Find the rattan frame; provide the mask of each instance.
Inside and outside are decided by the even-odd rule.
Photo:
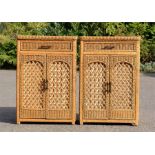
[[[96,36],[97,37],[91,36],[83,36],[85,37],[80,37],[80,105],[79,109],[80,113],[80,124],[87,123],[130,123],[134,125],[138,125],[139,115],[139,83],[140,79],[139,75],[140,69],[140,37],[134,36],[125,37],[127,36],[100,37]],[[120,59],[133,60],[133,70],[135,74],[133,74],[133,78],[135,78],[135,86],[133,85],[134,94],[133,97],[135,102],[134,113],[134,117],[131,119],[122,118],[118,119],[115,119],[116,115],[115,114],[113,118],[111,117],[104,119],[99,118],[99,111],[93,114],[90,110],[90,115],[86,118],[84,111],[85,110],[84,106],[85,94],[86,93],[84,88],[85,86],[85,81],[84,83],[86,76],[85,72],[86,68],[85,66],[89,63],[87,62],[95,59],[97,59],[93,61],[100,62],[105,62],[106,60],[106,56],[111,60],[108,60],[110,65],[108,73],[110,78],[112,69],[111,65],[115,59],[113,60],[109,57],[115,56],[117,58],[116,59]],[[94,116],[93,119],[90,117],[92,113],[93,116]],[[111,112],[109,109],[108,114],[109,116]],[[111,101],[109,96],[109,98],[109,106]],[[102,57],[102,61],[101,58],[97,58],[97,56]],[[124,115],[129,115],[126,113],[124,113]],[[120,57],[125,56],[122,58]]]
[[[76,61],[77,37],[75,36],[18,36],[17,39],[17,62],[16,83],[16,120],[18,125],[22,122],[58,122],[56,123],[63,122],[69,122],[73,124],[75,124],[76,116],[76,103],[75,105],[76,97],[76,88],[75,90],[76,82]],[[24,55],[23,57],[29,55],[36,55],[43,56],[48,55],[52,60],[55,59],[61,60],[61,57],[63,60],[65,56],[66,65],[68,61],[71,65],[70,75],[73,75],[69,77],[72,79],[70,90],[71,89],[72,90],[70,94],[70,102],[71,106],[69,116],[71,117],[67,118],[66,117],[59,119],[61,118],[54,117],[54,115],[60,115],[58,114],[56,109],[53,116],[50,116],[53,114],[49,114],[50,117],[45,116],[45,118],[35,118],[33,117],[37,115],[35,114],[29,113],[29,118],[21,118],[22,114],[21,107],[21,100],[22,96],[21,93],[21,89],[22,85],[20,84],[21,80],[22,72],[21,67],[22,63],[22,55]],[[42,117],[43,116],[39,113],[36,114],[40,117]],[[46,45],[51,45],[50,48]],[[45,46],[41,46],[39,45],[44,45],[45,42]],[[68,115],[63,114],[62,115],[66,116]],[[44,94],[47,95],[47,92]],[[47,102],[47,99],[44,100]],[[61,110],[60,112],[59,110],[60,114],[61,115]],[[45,68],[45,72],[47,72],[46,70]],[[42,114],[45,115],[47,114]]]

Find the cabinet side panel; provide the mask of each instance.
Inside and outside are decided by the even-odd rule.
[[[20,120],[19,113],[19,107],[20,105],[19,106],[20,101],[19,90],[19,84],[20,80],[19,82],[20,76],[20,65],[19,56],[20,46],[20,42],[21,41],[17,40],[17,61],[16,76],[16,122],[19,123],[20,123],[19,118]]]
[[[137,52],[136,50],[137,54],[137,61],[136,76],[136,120],[135,125],[138,125],[139,117],[139,101],[140,87],[140,41],[137,41]]]
[[[79,82],[80,86],[79,85],[80,89],[80,103],[79,107],[80,117],[80,124],[83,124],[83,41],[80,41],[80,84]]]

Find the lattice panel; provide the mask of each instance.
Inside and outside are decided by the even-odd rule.
[[[133,109],[134,102],[133,97],[134,96],[133,91],[133,68],[130,63],[124,62],[119,62],[113,67],[112,72],[112,83],[111,100],[111,109],[120,110],[129,110]]]
[[[106,67],[104,63],[100,62],[94,62],[89,64],[85,72],[85,91],[84,106],[85,110],[99,110],[106,109],[106,96],[105,91],[106,73]]]
[[[48,63],[48,104],[48,109],[57,110],[66,110],[70,109],[70,81],[71,83],[70,74],[70,67],[66,62],[60,61],[53,61],[49,62]]]
[[[36,60],[33,60],[33,58],[37,59],[37,56],[26,56],[26,59],[31,59],[28,61],[23,63],[22,66],[21,70],[22,70],[22,105],[22,109],[39,110],[41,110],[45,108],[44,106],[45,102],[44,99],[44,95],[42,91],[43,87],[43,82],[42,84],[44,77],[44,67],[43,63],[40,62]]]
[[[109,81],[109,57],[105,55],[85,55],[84,58],[84,72],[83,77],[84,75],[84,80],[83,91],[84,89],[83,96],[83,118],[88,120],[91,119],[107,119],[108,117],[109,102],[109,98],[108,94],[106,90],[106,86]]]

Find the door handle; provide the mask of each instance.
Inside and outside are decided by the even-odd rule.
[[[42,85],[43,83],[43,87],[42,90],[44,91],[48,89],[48,81],[44,79]]]
[[[45,84],[45,90],[49,89],[48,88],[48,80],[45,80],[44,86]]]
[[[108,94],[109,90],[108,82],[105,82],[105,92],[107,92]]]
[[[109,89],[109,93],[111,93],[111,83],[110,81],[108,85]]]
[[[105,92],[110,93],[111,93],[111,82],[105,82]]]

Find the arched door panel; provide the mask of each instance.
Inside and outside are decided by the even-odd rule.
[[[109,81],[109,60],[108,56],[90,56],[86,55],[84,59],[85,59],[84,70],[84,82],[83,105],[83,119],[104,119],[108,119],[109,99],[107,91],[107,85]]]
[[[20,90],[21,88],[20,99],[21,104],[20,107],[20,118],[45,118],[45,95],[43,92],[43,82],[46,76],[46,67],[45,65],[46,59],[45,55],[23,55],[20,57],[21,61],[21,71]]]
[[[134,119],[135,117],[135,76],[136,78],[135,71],[135,60],[136,60],[134,56],[112,56],[110,59],[110,80],[111,84],[110,103],[110,119]]]
[[[71,119],[72,115],[72,97],[73,93],[72,86],[72,56],[53,56],[47,55],[47,77],[48,83],[47,98],[46,107],[47,105],[46,112],[46,118],[53,119],[55,118],[60,119]]]

